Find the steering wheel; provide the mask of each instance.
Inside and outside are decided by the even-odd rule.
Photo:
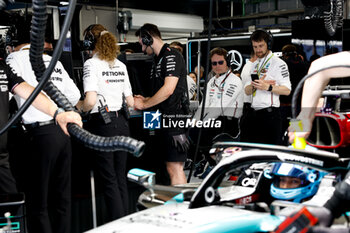
[[[241,53],[239,51],[235,50],[230,50],[228,53],[229,56],[231,56],[230,63],[230,67],[231,67],[233,71],[238,70],[242,67],[243,63],[243,59]]]

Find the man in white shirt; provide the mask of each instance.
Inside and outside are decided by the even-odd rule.
[[[234,137],[238,135],[239,131],[238,121],[242,114],[243,104],[243,85],[240,77],[233,74],[226,61],[227,51],[222,48],[214,48],[210,53],[210,55],[212,70],[215,74],[213,78],[209,80],[207,85],[205,109],[203,117],[203,121],[211,119],[216,119],[222,121],[222,129],[213,131],[216,133],[225,132]],[[202,104],[198,109],[194,117],[198,121],[202,110]],[[205,138],[209,139],[217,135],[212,135]]]
[[[0,79],[1,83],[0,87],[0,128],[4,127],[8,121],[9,111],[9,92],[11,91],[12,94],[21,96],[23,98],[27,99],[34,89],[33,87],[29,85],[20,77],[13,74],[4,61],[0,59]],[[67,129],[67,123],[70,122],[75,123],[82,126],[81,118],[76,112],[67,112],[56,114],[58,109],[56,105],[41,92],[32,103],[33,106],[48,115],[52,116],[56,115],[57,122],[61,127],[64,132],[68,134]],[[10,171],[9,154],[7,148],[7,131],[0,136],[0,193],[17,193],[16,183]],[[16,136],[16,141],[19,139]]]
[[[263,30],[256,30],[251,36],[251,40],[254,52],[258,58],[252,65],[251,74],[257,75],[257,79],[245,84],[245,93],[248,95],[252,95],[252,103],[251,105],[254,110],[254,117],[250,120],[253,129],[249,136],[249,141],[254,142],[272,144],[281,144],[282,139],[279,95],[289,95],[291,91],[291,86],[288,68],[285,62],[281,59],[274,55],[270,49],[272,41],[272,35]]]
[[[22,117],[23,122],[27,131],[27,137],[29,147],[27,151],[27,167],[25,179],[27,179],[27,187],[24,187],[26,196],[28,228],[29,232],[46,233],[66,233],[70,231],[70,217],[71,189],[70,185],[71,179],[71,148],[70,139],[55,123],[54,118],[39,111],[31,105],[27,110]],[[17,45],[15,45],[15,52],[11,53],[7,58],[7,63],[15,74],[22,77],[26,82],[33,86],[38,84],[30,63],[29,56],[29,50],[30,46],[27,42],[29,41],[29,37],[22,35]],[[70,78],[59,61],[52,73],[50,81],[54,83],[73,105],[77,103],[80,97],[80,93],[78,89]],[[46,67],[52,58],[44,53],[43,58]],[[15,96],[18,106],[22,106],[25,100],[18,96]],[[27,35],[28,32],[20,32]]]

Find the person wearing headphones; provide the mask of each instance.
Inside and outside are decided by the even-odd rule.
[[[176,50],[170,47],[162,41],[160,31],[156,25],[146,23],[140,29],[136,31],[135,35],[139,38],[139,42],[142,47],[142,51],[149,55],[154,55],[153,66],[151,72],[151,81],[153,85],[152,93],[152,97],[135,96],[135,108],[141,110],[148,109],[159,110],[160,113],[167,115],[175,115],[177,114],[184,115],[189,113],[189,106],[188,91],[186,79],[187,74],[186,69],[185,62],[181,54]],[[167,171],[170,177],[171,185],[186,184],[186,177],[183,169],[187,156],[187,151],[189,147],[189,142],[187,138],[187,130],[179,127],[163,128],[156,131],[157,144],[164,147],[163,155],[166,158],[159,158],[165,161]]]
[[[249,142],[265,143],[270,144],[281,144],[282,139],[280,105],[279,96],[282,95],[289,95],[291,91],[291,84],[287,64],[281,59],[273,54],[271,50],[272,35],[263,30],[255,30],[250,37],[254,52],[258,59],[252,65],[251,73],[252,81],[245,84],[245,93],[248,95],[252,95],[252,101],[251,106],[254,110],[254,115],[249,119],[252,130],[248,139]]]
[[[129,106],[134,106],[133,95],[126,66],[121,61],[117,60],[117,53],[119,50],[117,43],[117,38],[101,24],[93,24],[84,30],[84,44],[85,50],[91,51],[92,57],[84,63],[84,69],[83,80],[85,97],[80,109],[84,112],[90,112],[89,119],[85,125],[88,130],[94,134],[108,137],[117,136],[130,136],[128,123],[122,108],[125,99]],[[94,151],[93,159],[97,173],[100,174],[108,215],[108,220],[113,220],[125,216],[128,212],[128,198],[126,174],[127,152],[122,151],[108,152]]]
[[[71,197],[71,142],[69,137],[63,133],[61,129],[57,126],[55,119],[58,113],[65,110],[59,108],[53,116],[43,113],[33,106],[30,106],[22,116],[22,120],[27,133],[26,135],[28,143],[27,154],[22,158],[27,163],[24,180],[25,185],[24,190],[26,197],[26,202],[28,229],[29,232],[37,232],[41,233],[60,232],[64,233],[70,231]],[[21,33],[14,47],[15,52],[8,55],[6,62],[15,74],[21,77],[29,84],[36,87],[38,83],[30,62],[29,51],[30,48],[29,27],[17,28]],[[66,96],[73,106],[77,103],[80,97],[80,93],[73,81],[68,75],[61,63],[58,61],[51,75],[50,81]],[[51,58],[48,54],[43,54],[43,59],[45,66],[49,65]],[[19,96],[14,96],[18,106],[21,107],[25,100]]]
[[[208,139],[211,145],[211,139],[219,133],[225,132],[234,137],[239,136],[239,120],[242,115],[243,109],[243,96],[244,98],[243,86],[241,78],[232,73],[232,71],[228,65],[227,58],[227,51],[222,48],[218,47],[211,50],[209,55],[210,57],[212,69],[215,75],[209,80],[207,85],[205,109],[203,117],[203,121],[214,119],[221,121],[221,129],[215,130],[209,129],[212,135]],[[197,110],[194,116],[195,120],[199,120],[202,109],[202,104]]]

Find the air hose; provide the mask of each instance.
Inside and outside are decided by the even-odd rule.
[[[46,10],[47,7],[46,0],[33,0],[33,10],[32,25],[30,37],[31,41],[30,54],[30,61],[35,74],[39,83],[38,88],[43,87],[43,89],[57,105],[67,111],[74,111],[74,108],[68,100],[49,79],[52,72],[61,53],[67,32],[69,28],[73,15],[76,3],[76,0],[71,0],[69,6],[60,37],[53,54],[52,59],[47,69],[45,67],[42,55],[44,51],[44,41],[47,17]],[[75,138],[89,148],[96,150],[109,152],[110,151],[116,151],[121,150],[129,152],[138,158],[144,152],[145,143],[125,136],[103,137],[92,134],[81,128],[75,124],[69,123],[67,127],[71,136]]]

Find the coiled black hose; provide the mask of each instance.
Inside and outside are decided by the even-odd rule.
[[[46,0],[33,0],[33,9],[32,26],[30,36],[31,41],[30,54],[30,62],[39,83],[47,81],[43,88],[43,89],[58,106],[63,108],[67,111],[72,111],[75,109],[68,100],[58,89],[53,83],[48,80],[62,51],[64,41],[72,19],[76,3],[76,0],[71,0],[69,6],[60,38],[54,51],[52,59],[47,69],[46,68],[43,61],[42,55],[44,51],[44,40],[47,18],[46,9],[47,7]],[[122,136],[108,137],[103,137],[91,134],[77,125],[70,123],[67,128],[70,134],[79,141],[89,148],[101,151],[114,151],[121,150],[129,152],[138,157],[144,152],[145,143],[131,138]]]
[[[336,29],[339,28],[341,28],[343,24],[343,4],[344,6],[343,0],[331,0],[330,3],[330,10],[324,12],[324,20],[325,28],[327,32],[330,36],[332,36],[336,33]]]

